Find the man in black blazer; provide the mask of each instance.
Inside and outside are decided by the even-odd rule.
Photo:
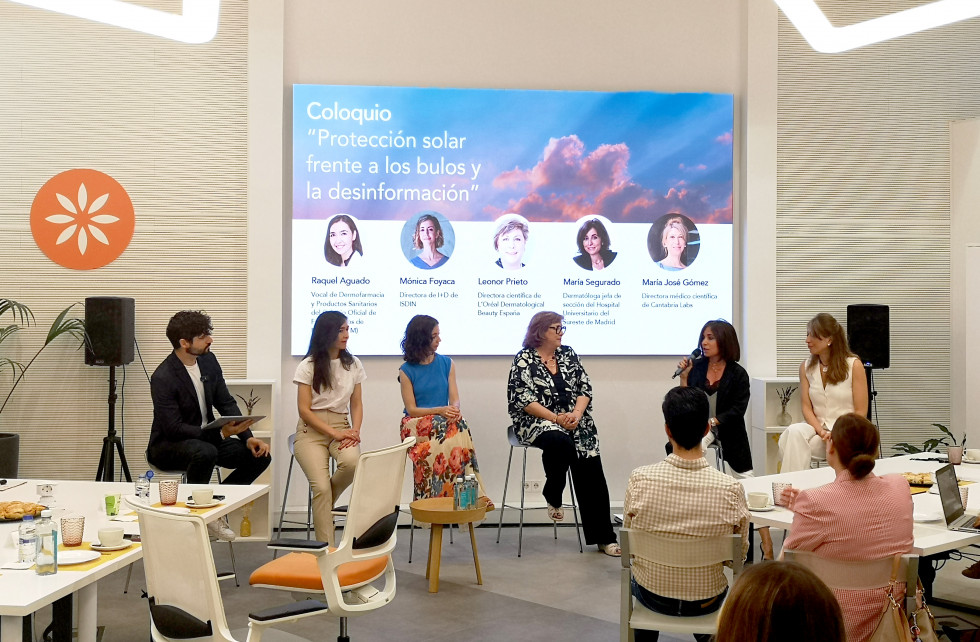
[[[202,430],[202,426],[214,420],[214,408],[223,416],[240,415],[240,409],[228,390],[216,357],[210,351],[212,327],[210,317],[202,312],[182,311],[172,317],[165,331],[175,349],[157,368],[150,379],[154,415],[147,452],[147,461],[163,470],[185,470],[188,483],[205,484],[209,482],[215,465],[234,470],[223,482],[229,484],[251,484],[271,463],[268,444],[253,436],[249,428],[251,420],[226,424],[220,429]]]

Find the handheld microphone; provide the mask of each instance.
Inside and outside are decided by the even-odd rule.
[[[700,360],[702,356],[702,352],[700,348],[697,348],[690,354],[689,359],[693,362]],[[679,365],[671,379],[676,378],[683,372],[684,368]]]

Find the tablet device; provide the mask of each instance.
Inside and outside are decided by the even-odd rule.
[[[265,416],[259,415],[242,416],[240,415],[234,415],[232,416],[223,416],[209,423],[202,428],[202,430],[219,429],[229,423],[233,423],[252,419],[253,423],[265,418]]]

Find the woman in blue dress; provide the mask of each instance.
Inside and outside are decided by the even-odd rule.
[[[405,361],[400,368],[398,377],[406,413],[401,422],[401,439],[416,436],[416,445],[409,450],[409,456],[413,463],[413,499],[442,496],[453,497],[453,484],[460,475],[474,474],[480,486],[480,496],[487,496],[481,479],[470,432],[461,412],[454,365],[451,358],[436,353],[440,340],[438,321],[431,316],[417,315],[409,322],[401,345]]]

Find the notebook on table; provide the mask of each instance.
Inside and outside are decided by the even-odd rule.
[[[980,529],[973,526],[978,515],[966,513],[960,497],[959,486],[953,464],[947,464],[936,471],[935,475],[947,526],[951,530],[980,533]]]

